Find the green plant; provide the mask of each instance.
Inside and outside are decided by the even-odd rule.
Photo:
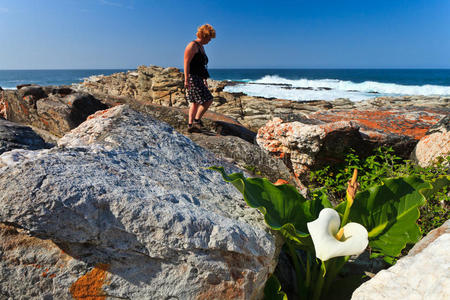
[[[329,166],[311,172],[309,187],[313,195],[318,188],[324,188],[327,192],[329,198],[335,202],[340,202],[344,200],[347,181],[351,175],[351,171],[356,168],[360,171],[359,178],[360,188],[363,190],[367,189],[370,185],[383,183],[381,178],[405,176],[418,176],[427,181],[432,181],[438,178],[449,174],[450,156],[446,158],[440,158],[431,166],[424,168],[417,165],[408,160],[403,160],[395,154],[393,149],[389,147],[382,147],[375,150],[375,153],[362,160],[356,155],[354,150],[350,150],[346,157],[344,164],[331,167]],[[449,217],[449,212],[448,207],[450,204],[449,194],[450,190],[448,185],[442,185],[433,194],[428,197],[425,205],[420,208],[421,212],[421,217],[418,221],[422,234],[425,235],[431,230],[443,224]]]
[[[268,279],[265,286],[264,291],[264,300],[287,300],[287,296],[281,289],[281,287],[280,283],[277,278],[273,275],[271,275]]]
[[[278,230],[283,236],[294,266],[297,279],[297,293],[300,299],[319,299],[327,294],[336,277],[351,255],[362,253],[368,244],[377,254],[392,257],[399,254],[406,245],[414,243],[420,238],[420,231],[416,224],[419,213],[418,208],[425,203],[424,192],[431,196],[439,184],[444,184],[448,178],[435,182],[434,186],[417,176],[381,180],[381,184],[372,186],[356,194],[356,176],[354,176],[346,191],[346,200],[333,210],[325,189],[316,191],[313,199],[304,199],[292,185],[275,185],[264,178],[246,178],[240,173],[226,174],[222,167],[210,168],[221,173],[225,181],[232,183],[243,195],[248,205],[261,211],[268,226],[274,230]],[[301,259],[296,250],[306,251],[306,259]]]

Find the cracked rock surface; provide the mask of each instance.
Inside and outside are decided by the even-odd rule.
[[[58,300],[91,296],[132,299],[256,299],[261,297],[266,278],[274,271],[280,241],[265,227],[262,216],[257,210],[248,207],[234,187],[224,182],[219,174],[205,168],[214,165],[224,165],[228,171],[237,171],[207,151],[201,148],[166,124],[122,105],[93,114],[88,120],[61,138],[56,148],[36,151],[24,151],[11,160],[11,152],[5,152],[0,158],[0,211],[1,233],[6,238],[0,239],[0,295],[16,298],[22,296],[47,298],[54,294]]]

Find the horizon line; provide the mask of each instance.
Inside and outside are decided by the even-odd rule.
[[[450,67],[275,67],[211,67],[207,69],[212,70],[246,70],[265,70],[263,69],[272,70],[321,70],[364,70],[450,70]],[[132,68],[120,67],[111,67],[103,68],[96,67],[92,68],[33,68],[29,69],[23,68],[0,69],[0,71],[51,71],[88,70],[137,70],[137,67]],[[148,67],[153,66],[161,67],[163,66],[151,65],[146,66]],[[174,67],[178,69],[183,70],[183,68],[179,67]],[[168,68],[167,66],[162,68]]]

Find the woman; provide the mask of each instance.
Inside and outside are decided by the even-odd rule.
[[[209,76],[207,69],[208,58],[203,47],[203,46],[209,43],[212,38],[215,38],[216,33],[213,27],[208,24],[206,24],[199,27],[196,35],[197,39],[189,43],[185,49],[184,58],[184,64],[185,86],[188,99],[191,104],[189,109],[188,126],[188,132],[198,131],[203,129],[202,117],[212,103],[213,96],[208,89],[207,83],[207,79]]]

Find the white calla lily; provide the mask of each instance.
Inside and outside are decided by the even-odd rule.
[[[324,208],[320,213],[318,218],[314,221],[306,223],[315,247],[316,257],[324,261],[326,261],[332,258],[342,256],[356,255],[362,253],[366,248],[368,244],[368,233],[365,227],[357,223],[348,223],[343,228],[343,236],[340,241],[334,236],[338,233],[340,225],[340,218],[338,213],[334,209],[328,208]]]

